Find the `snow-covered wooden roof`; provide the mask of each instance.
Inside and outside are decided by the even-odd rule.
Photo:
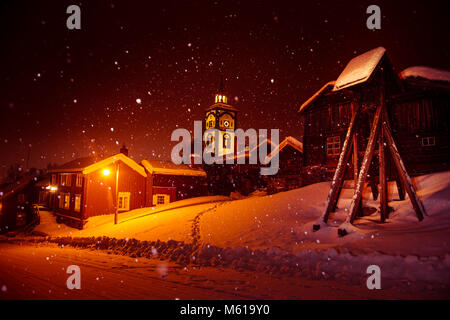
[[[117,154],[109,157],[98,161],[92,157],[88,157],[76,159],[65,164],[55,169],[49,170],[48,173],[59,172],[63,173],[76,172],[80,172],[84,174],[88,174],[97,170],[102,169],[113,163],[117,161],[121,161],[132,169],[140,174],[145,177],[147,176],[143,167],[133,160],[122,153]]]
[[[432,81],[439,81],[450,82],[450,71],[439,69],[423,66],[414,66],[405,69],[398,74],[401,79],[414,78],[421,78]]]
[[[313,95],[301,105],[298,111],[298,112],[302,112],[303,111],[313,102],[321,95],[327,92],[333,88],[335,84],[335,81],[331,81],[327,83]]]
[[[173,163],[169,161],[151,160],[143,160],[141,163],[144,168],[151,174],[171,175],[188,176],[197,176],[206,177],[206,172],[202,169],[199,168],[197,169],[192,168],[187,165],[183,164],[178,165]]]
[[[383,47],[378,47],[356,57],[351,60],[346,66],[343,71],[339,76],[334,85],[333,91],[337,91],[366,81],[369,79],[385,54],[387,50]]]
[[[303,143],[291,136],[288,136],[277,146],[275,148],[265,159],[265,163],[267,163],[277,154],[282,151],[285,147],[290,146],[296,150],[301,153],[303,153]]]

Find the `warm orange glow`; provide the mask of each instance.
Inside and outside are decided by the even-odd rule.
[[[110,170],[108,169],[104,169],[103,171],[103,175],[108,176],[110,174]]]
[[[51,186],[50,189],[50,191],[56,191],[58,188],[55,186]]]

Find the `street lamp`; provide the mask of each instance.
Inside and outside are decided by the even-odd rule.
[[[118,192],[119,174],[119,162],[117,161],[115,165],[116,176],[115,183],[115,207],[114,220],[114,224],[117,224],[118,222]],[[105,169],[102,171],[103,175],[107,176],[110,175],[111,171],[109,169]]]

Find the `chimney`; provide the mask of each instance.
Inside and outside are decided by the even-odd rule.
[[[128,157],[128,150],[125,145],[125,143],[124,143],[120,150],[120,154],[121,153]]]

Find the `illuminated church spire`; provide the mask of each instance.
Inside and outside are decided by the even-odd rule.
[[[227,104],[227,98],[225,94],[223,80],[223,76],[221,76],[220,81],[219,90],[217,94],[216,92],[215,99],[215,103],[222,103]]]

